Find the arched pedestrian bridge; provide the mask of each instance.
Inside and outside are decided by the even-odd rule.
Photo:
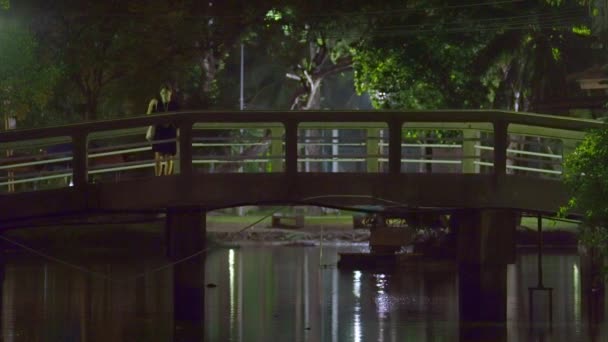
[[[461,321],[478,326],[505,322],[507,317],[507,265],[515,260],[516,211],[553,213],[568,200],[561,178],[563,160],[585,136],[586,130],[603,126],[601,122],[533,114],[492,111],[456,111],[396,112],[186,112],[32,130],[0,132],[0,228],[7,228],[16,220],[66,214],[167,209],[165,229],[166,252],[172,259],[183,261],[204,252],[205,212],[212,209],[252,204],[277,204],[304,203],[331,206],[371,204],[440,208],[450,211],[450,231],[455,235],[459,280],[459,313]],[[144,140],[147,126],[172,122],[178,129],[175,176],[155,176],[150,142]],[[190,302],[201,297],[190,290],[202,284],[199,278],[174,292]],[[190,268],[176,267],[173,279],[186,279],[185,274],[197,274]]]
[[[401,112],[395,111],[319,112],[212,112],[204,111],[167,114],[29,130],[19,130],[0,133],[0,221],[65,213],[125,210],[153,210],[179,206],[199,206],[210,209],[252,204],[307,203],[333,206],[394,203],[415,207],[468,208],[511,208],[526,211],[554,212],[567,201],[567,194],[560,180],[563,159],[584,137],[586,129],[601,127],[601,122],[534,114],[497,111],[445,111]],[[172,123],[178,127],[176,173],[170,176],[154,176],[151,147],[145,136],[147,125]]]

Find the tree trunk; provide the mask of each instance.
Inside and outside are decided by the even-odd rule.
[[[213,83],[215,79],[217,72],[217,68],[216,59],[212,51],[208,51],[201,60],[201,67],[204,72],[202,76],[201,83],[203,85],[202,89],[205,96],[212,92],[213,88]]]
[[[271,132],[270,128],[264,131],[264,136],[256,143],[264,143],[261,145],[253,145],[243,149],[239,156],[241,158],[255,157],[260,155],[266,152],[270,146]],[[236,172],[241,166],[242,168],[242,163],[232,162],[234,163],[228,163],[220,164],[215,170],[219,173],[225,173]]]
[[[87,95],[87,97],[85,105],[85,121],[93,121],[97,120],[98,100],[99,100],[97,95],[93,91],[89,91]]]
[[[309,83],[309,87],[310,91],[307,100],[306,104],[301,110],[318,110],[321,106],[321,101],[320,80],[315,80]],[[305,154],[308,159],[310,157],[317,158],[321,155],[322,148],[318,145],[305,145]],[[322,172],[322,162],[315,162],[311,164],[307,162],[306,172]],[[320,142],[319,140],[322,136],[322,131],[314,129],[309,131],[307,136],[311,139],[313,143]]]

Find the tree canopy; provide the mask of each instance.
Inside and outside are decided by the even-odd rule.
[[[19,66],[28,70],[10,82],[28,82],[28,74],[48,75],[35,80],[49,89],[32,87],[18,96],[13,89],[13,105],[19,96],[36,103],[20,107],[19,111],[37,113],[29,118],[45,118],[30,125],[142,115],[149,98],[156,95],[160,82],[172,82],[183,108],[204,109],[238,109],[240,46],[244,43],[246,63],[245,88],[249,109],[331,109],[338,104],[327,97],[350,92],[370,96],[376,108],[431,109],[441,108],[534,110],[535,104],[561,97],[571,90],[567,82],[567,74],[587,68],[597,61],[591,51],[598,38],[591,33],[589,3],[542,0],[532,1],[463,2],[454,0],[365,2],[361,1],[266,1],[246,2],[208,1],[125,1],[23,0],[15,3],[4,0],[0,5],[7,17],[14,18],[28,35],[26,57],[9,63],[32,63]],[[11,34],[6,27],[0,27],[5,37]],[[45,99],[33,101],[37,94]],[[23,88],[15,83],[12,89]],[[6,42],[3,47],[18,42]]]
[[[29,113],[40,111],[50,100],[54,92],[54,85],[60,74],[60,68],[45,63],[39,56],[39,46],[33,35],[28,29],[17,23],[4,20],[0,34],[0,91],[0,114],[23,119],[36,120]]]
[[[370,92],[377,107],[422,109],[451,108],[475,109],[484,108],[498,108],[516,110],[531,110],[533,103],[551,96],[561,96],[566,88],[567,65],[577,67],[581,58],[579,36],[572,31],[574,27],[584,27],[588,19],[584,7],[578,4],[554,4],[550,1],[525,2],[513,1],[478,3],[464,3],[447,1],[418,2],[399,16],[391,16],[375,29],[373,36],[361,45],[355,58],[357,90]]]
[[[52,3],[36,0],[25,0],[11,6],[10,12],[31,26],[43,52],[64,69],[58,96],[61,100],[62,112],[75,113],[85,120],[91,120],[124,115],[140,115],[145,112],[145,105],[150,97],[156,95],[160,82],[171,81],[189,105],[204,108],[210,107],[217,96],[216,79],[230,50],[243,36],[249,27],[265,13],[263,1],[248,5],[234,2],[210,1],[203,3],[198,1],[168,2],[159,0],[142,3],[138,1],[57,1]]]
[[[580,238],[587,247],[595,247],[605,257],[608,253],[608,132],[608,128],[592,130],[573,153],[568,156],[565,162],[563,179],[570,192],[571,199],[561,210],[562,215],[574,212],[583,214],[583,224],[580,228]]]

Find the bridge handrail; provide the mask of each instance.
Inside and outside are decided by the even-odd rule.
[[[180,175],[189,178],[192,174],[193,154],[192,156],[193,126],[197,123],[257,123],[262,125],[268,123],[285,125],[285,173],[294,175],[298,172],[298,147],[301,143],[298,138],[298,129],[314,122],[339,123],[382,123],[389,130],[388,145],[388,161],[390,173],[401,173],[402,149],[401,131],[404,125],[408,128],[420,127],[431,122],[438,126],[462,123],[470,123],[467,128],[475,129],[476,123],[484,125],[491,124],[493,128],[494,164],[494,173],[498,178],[505,174],[507,167],[507,145],[510,126],[535,126],[544,131],[550,130],[581,131],[606,126],[600,121],[578,119],[537,114],[479,110],[475,111],[462,111],[446,110],[441,111],[313,111],[276,112],[268,111],[220,112],[197,111],[179,112],[161,115],[152,115],[116,120],[100,121],[37,129],[7,131],[0,133],[0,143],[6,145],[18,141],[69,136],[72,140],[73,152],[72,161],[74,184],[77,188],[87,183],[87,161],[91,156],[88,152],[87,139],[89,135],[102,136],[102,132],[135,127],[139,130],[143,126],[170,123],[176,124],[180,131]],[[574,138],[583,136],[574,134]]]
[[[598,128],[606,126],[602,121],[529,113],[485,110],[455,111],[448,110],[444,111],[292,111],[288,112],[270,111],[245,111],[239,112],[217,111],[185,111],[159,115],[150,115],[114,120],[105,120],[42,128],[5,131],[0,133],[0,143],[4,143],[17,140],[25,140],[63,136],[72,136],[77,132],[86,134],[137,127],[165,123],[191,124],[198,123],[240,123],[244,122],[259,123],[281,123],[334,122],[405,123],[424,123],[435,122],[439,125],[443,123],[497,123],[515,124],[576,131],[582,131],[593,128]]]

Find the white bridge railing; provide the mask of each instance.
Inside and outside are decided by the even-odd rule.
[[[119,181],[140,177],[151,177],[154,164],[151,143],[144,139],[147,124],[172,122],[180,129],[177,139],[176,174],[188,176],[197,173],[283,172],[293,174],[304,172],[429,173],[492,173],[499,177],[509,174],[524,174],[529,176],[559,178],[562,172],[562,162],[583,138],[587,129],[600,127],[602,123],[586,120],[578,120],[531,114],[500,112],[362,112],[210,113],[180,113],[34,130],[5,132],[0,134],[0,192],[30,191],[96,182]]]

